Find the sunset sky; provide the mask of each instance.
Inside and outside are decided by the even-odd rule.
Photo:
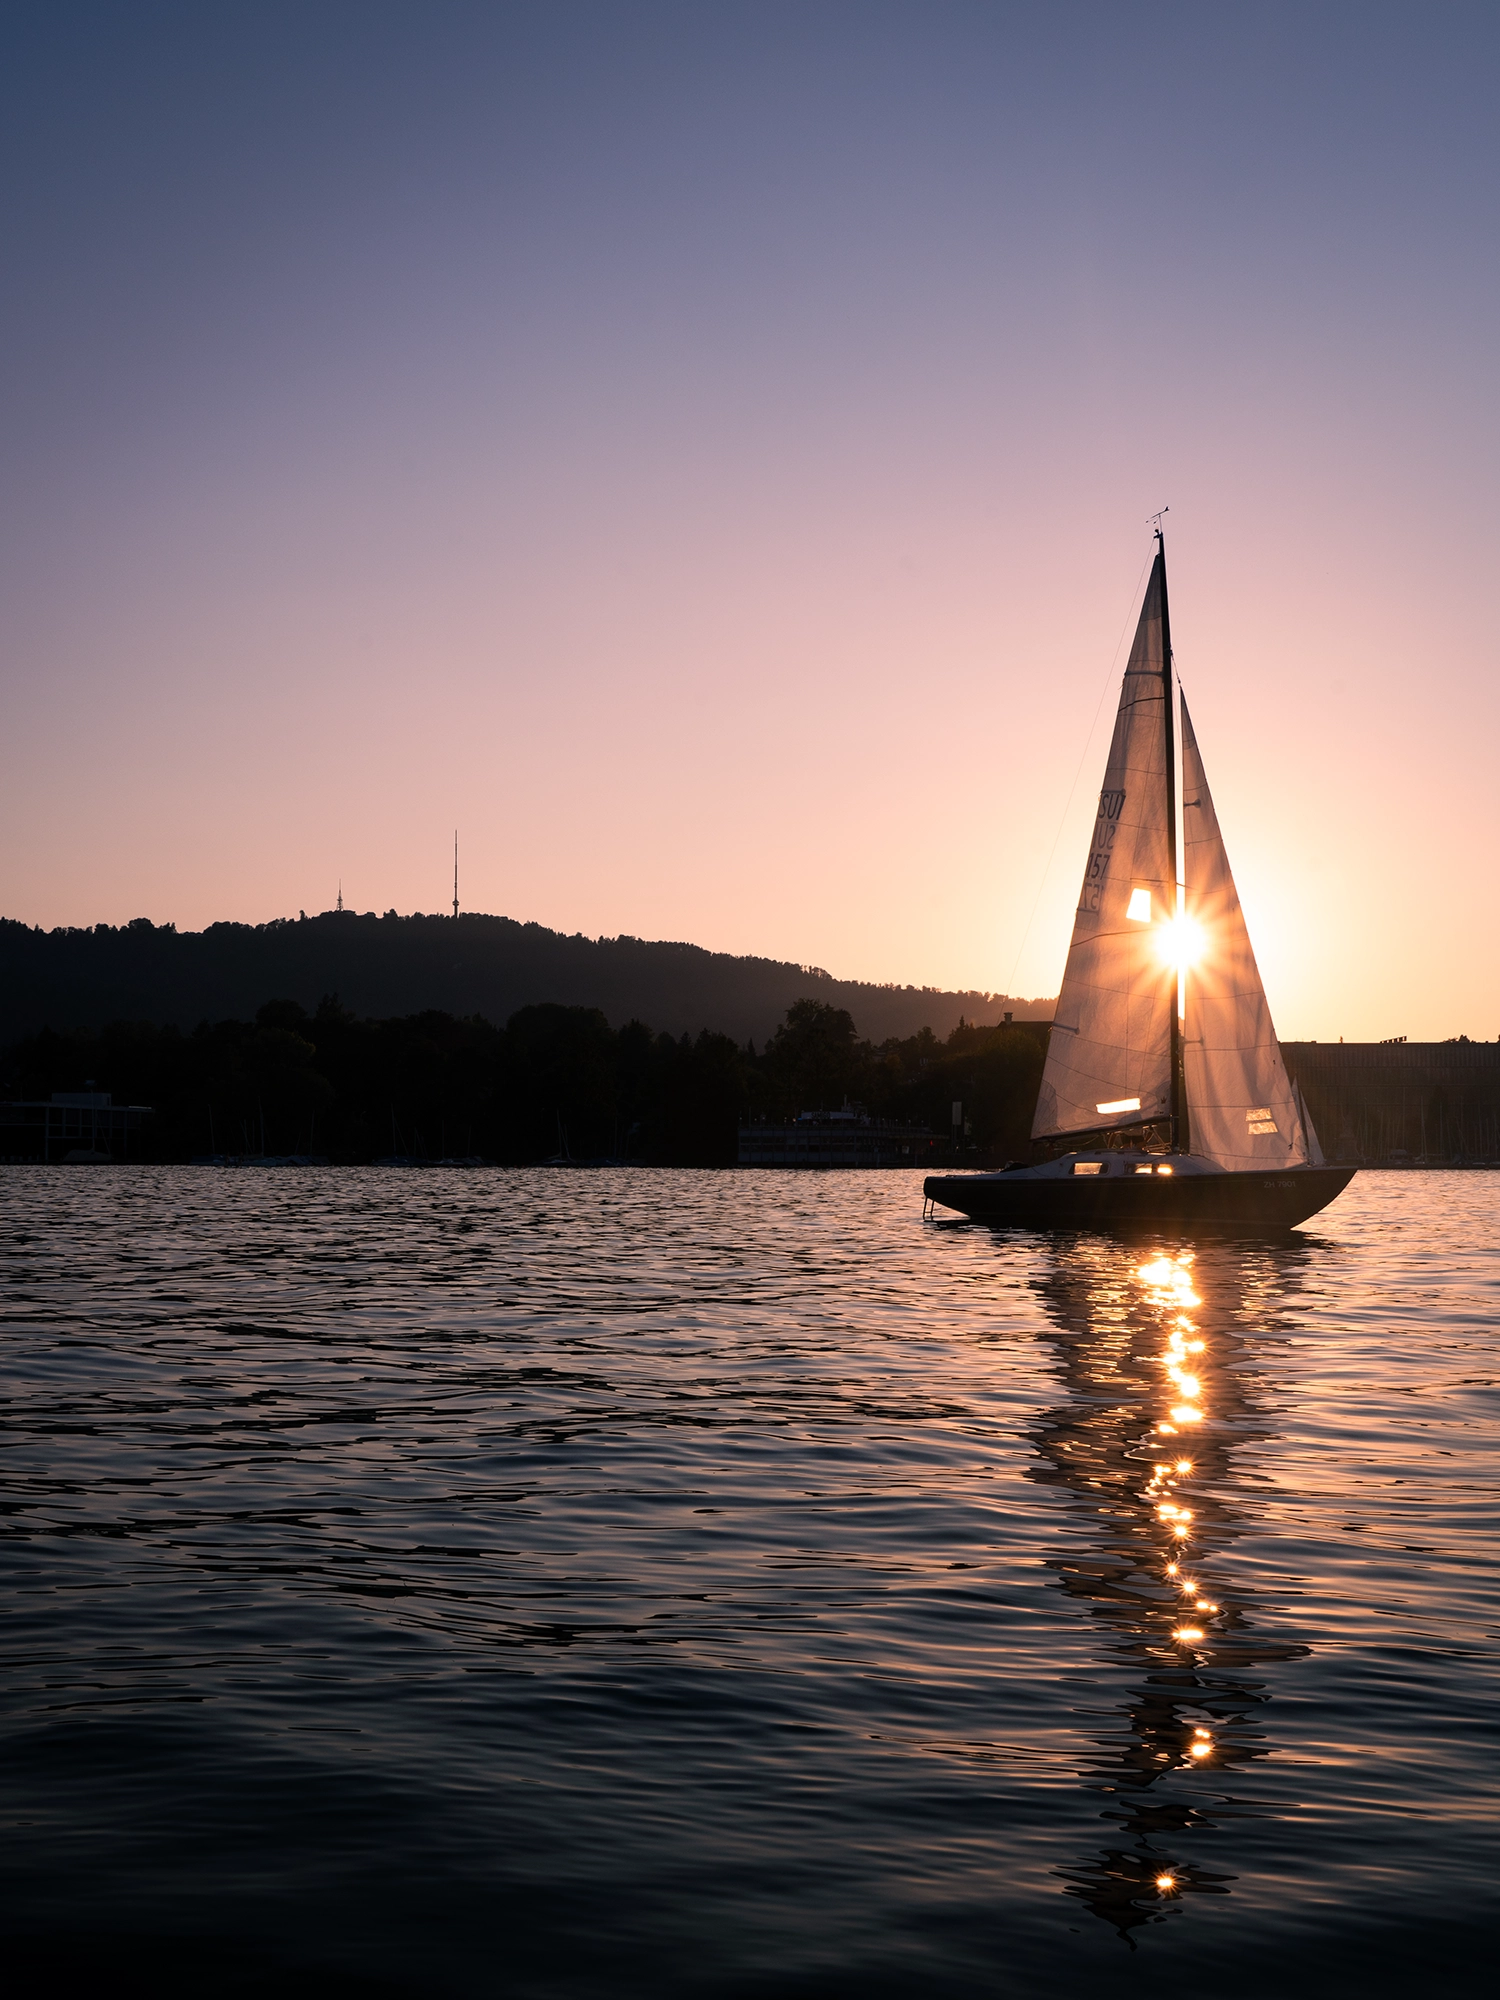
[[[1055,993],[1156,510],[1165,505],[1176,655],[1282,1036],[1500,1036],[1500,894],[1496,887],[1500,494],[1500,10],[1491,5],[444,5],[59,5],[7,8],[0,26],[0,199],[5,221],[0,550],[5,730],[0,913],[34,923],[257,921],[332,907],[443,909],[460,828],[464,906],[591,933],[672,938],[821,965],[843,977]]]

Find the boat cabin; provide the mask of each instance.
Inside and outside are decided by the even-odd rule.
[[[1102,1150],[1070,1153],[1031,1170],[1039,1178],[1120,1178],[1156,1176],[1164,1178],[1217,1172],[1211,1162],[1190,1155],[1153,1153],[1136,1150]]]

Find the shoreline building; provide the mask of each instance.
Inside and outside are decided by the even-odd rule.
[[[817,1168],[911,1168],[937,1163],[939,1146],[947,1143],[926,1128],[873,1118],[860,1110],[847,1108],[832,1112],[802,1112],[793,1123],[752,1123],[739,1126],[737,1163],[742,1166]]]
[[[129,1134],[139,1131],[153,1114],[151,1106],[115,1105],[111,1092],[79,1092],[54,1092],[49,1100],[13,1100],[0,1102],[0,1161],[8,1164],[49,1163],[106,1163],[129,1158]]]

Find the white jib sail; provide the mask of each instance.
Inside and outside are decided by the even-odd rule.
[[[1170,1010],[1175,1001],[1176,974],[1163,949],[1163,926],[1176,915],[1176,887],[1170,860],[1167,796],[1167,717],[1162,624],[1164,561],[1157,554],[1125,673],[1095,827],[1032,1130],[1037,1138],[1109,1129],[1164,1118],[1170,1114]]]
[[[1185,974],[1184,1069],[1190,1151],[1233,1171],[1308,1163],[1316,1143],[1285,1068],[1185,702],[1182,706],[1184,863],[1186,914],[1199,930],[1199,954]]]
[[[1323,1166],[1326,1161],[1299,1082],[1293,1078],[1293,1092],[1302,1127],[1303,1148],[1307,1162],[1315,1166]]]

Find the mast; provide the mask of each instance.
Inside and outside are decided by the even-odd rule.
[[[1164,533],[1159,521],[1156,530],[1161,577],[1162,666],[1166,761],[1167,831],[1172,922],[1178,919],[1178,873],[1176,757],[1175,711]],[[1187,1110],[1185,1102],[1182,1027],[1179,1011],[1179,985],[1186,975],[1179,964],[1173,983],[1170,1008],[1170,1144],[1173,1151],[1187,1151],[1189,1142]]]
[[[454,850],[454,878],[453,916],[456,921],[459,914],[458,876],[458,833],[455,829]]]

